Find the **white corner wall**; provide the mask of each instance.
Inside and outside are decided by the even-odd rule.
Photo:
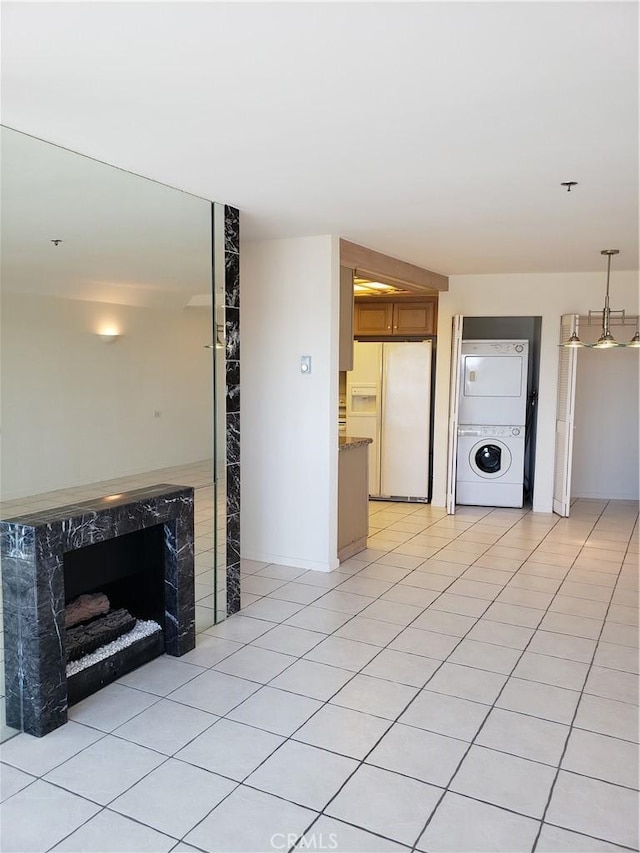
[[[451,332],[451,319],[454,314],[469,316],[542,316],[542,321],[535,480],[533,510],[539,512],[552,512],[553,475],[559,332],[561,315],[567,313],[586,314],[589,309],[601,309],[604,299],[605,272],[589,273],[453,276],[449,279],[449,291],[440,295],[439,304],[434,451],[434,477],[433,504],[444,507],[446,496],[446,472]],[[638,313],[638,272],[613,272],[611,279],[611,299],[613,307],[624,307],[630,314]],[[624,394],[626,390],[621,381],[617,393]]]
[[[326,571],[337,567],[337,453],[339,277],[339,242],[329,235],[303,238],[249,242],[241,244],[241,456],[242,484],[241,523],[242,558]],[[312,357],[312,374],[302,375],[299,360],[304,354]]]
[[[203,460],[212,457],[212,351],[202,347],[211,341],[211,309],[172,309],[144,308],[4,292],[2,298],[1,380],[2,442],[1,489],[5,500]],[[115,343],[105,344],[94,334],[108,324],[118,328],[122,335]]]

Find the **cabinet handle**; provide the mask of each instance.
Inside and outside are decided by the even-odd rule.
[[[391,329],[392,328],[390,324],[388,327],[387,325],[387,329]]]

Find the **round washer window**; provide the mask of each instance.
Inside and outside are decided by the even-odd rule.
[[[475,459],[476,465],[481,472],[488,474],[495,474],[500,472],[501,468],[502,451],[500,447],[494,444],[485,444],[475,452]]]
[[[512,462],[512,455],[509,449],[502,441],[495,439],[478,442],[471,448],[469,455],[470,468],[479,476],[486,479],[496,479],[505,475],[511,466]]]

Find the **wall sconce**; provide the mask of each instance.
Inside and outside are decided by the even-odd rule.
[[[225,349],[225,328],[223,324],[216,324],[216,340],[215,349]]]
[[[225,349],[225,332],[224,325],[220,324],[216,324],[216,340],[215,344],[211,343],[211,344],[204,345],[204,348],[213,349]]]
[[[99,339],[104,343],[112,343],[118,339],[121,336],[119,332],[112,328],[105,328],[104,330],[96,333]]]

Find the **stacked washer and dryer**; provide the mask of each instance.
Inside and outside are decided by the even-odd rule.
[[[524,486],[525,433],[529,344],[527,340],[469,340],[462,341],[457,462],[456,495],[458,504],[507,507],[522,507]]]

